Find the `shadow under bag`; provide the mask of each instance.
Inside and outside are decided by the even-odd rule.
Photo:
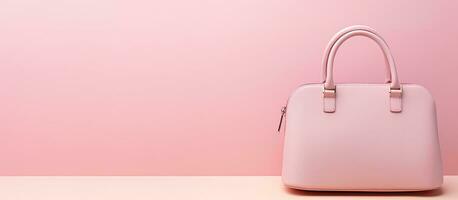
[[[411,191],[431,190],[440,187],[443,181],[442,172],[442,165],[437,130],[436,112],[434,100],[431,95],[424,87],[414,84],[400,84],[397,74],[394,60],[387,44],[374,30],[366,26],[352,26],[339,31],[329,43],[323,58],[323,83],[306,84],[296,89],[290,96],[284,113],[286,118],[285,141],[284,145],[282,178],[285,185],[292,188],[306,190],[339,191]],[[381,48],[385,56],[387,65],[386,84],[335,84],[333,80],[333,63],[337,50],[345,41],[354,36],[363,36],[374,40]]]

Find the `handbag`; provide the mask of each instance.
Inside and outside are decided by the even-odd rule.
[[[396,70],[395,62],[387,44],[377,32],[370,27],[358,25],[346,28],[337,33],[328,44],[323,57],[323,82],[303,85],[297,88],[290,96],[281,114],[286,118],[282,174],[283,183],[290,188],[305,190],[332,191],[419,191],[439,188],[443,181],[441,156],[437,132],[437,125],[435,103],[431,95],[424,87],[414,84],[400,84]],[[387,68],[386,83],[376,84],[335,84],[333,80],[333,63],[337,50],[345,41],[354,36],[363,36],[371,39],[379,45],[384,54]]]

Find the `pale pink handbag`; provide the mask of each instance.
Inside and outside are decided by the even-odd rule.
[[[424,87],[413,84],[399,84],[394,60],[386,43],[373,29],[365,26],[353,26],[344,29],[336,34],[329,43],[324,55],[323,64],[324,83],[308,84],[302,85],[291,94],[282,115],[286,115],[286,122],[282,177],[284,184],[289,187],[298,189],[309,190],[344,191],[415,191],[436,189],[441,186],[443,179],[434,100],[431,95]],[[381,47],[387,62],[387,84],[334,84],[333,79],[333,60],[340,45],[352,36],[364,36],[373,40]]]

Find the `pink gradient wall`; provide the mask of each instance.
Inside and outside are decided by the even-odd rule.
[[[363,24],[371,26],[380,32],[388,42],[396,59],[401,82],[419,83],[430,90],[436,99],[442,150],[446,174],[458,174],[458,91],[457,86],[458,62],[458,3],[454,1],[305,1],[283,0],[272,1],[256,0],[135,1],[81,0],[68,1],[54,0],[2,0],[0,7],[0,175],[280,175],[283,136],[275,133],[281,106],[286,102],[290,92],[302,83],[321,81],[321,56],[326,44],[335,32],[348,25]],[[356,37],[345,44],[337,56],[335,76],[337,82],[382,82],[384,78],[383,58],[375,43]]]

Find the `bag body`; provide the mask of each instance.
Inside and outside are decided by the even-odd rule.
[[[323,61],[323,83],[302,85],[291,94],[286,107],[286,116],[285,141],[284,145],[282,178],[285,185],[292,188],[306,190],[341,191],[413,191],[430,190],[440,187],[443,181],[442,172],[442,164],[438,139],[436,113],[434,100],[430,94],[424,87],[413,84],[399,84],[395,64],[386,42],[371,28],[364,26],[353,26],[345,29],[336,34],[327,47]],[[353,36],[365,36],[377,42],[384,53],[387,65],[386,84],[334,84],[332,71],[334,58],[337,50],[342,43]]]

